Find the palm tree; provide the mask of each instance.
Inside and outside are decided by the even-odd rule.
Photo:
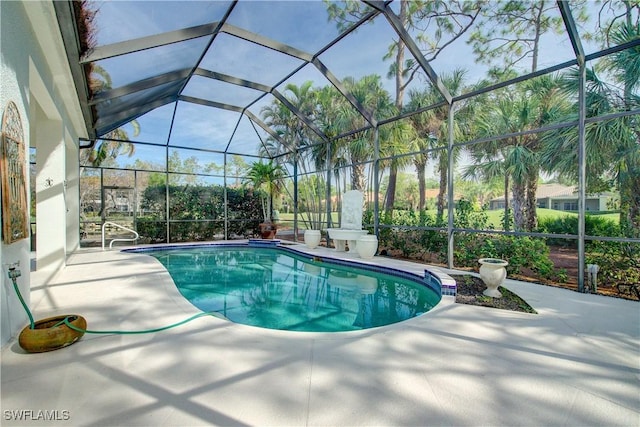
[[[419,113],[408,118],[416,134],[416,145],[419,153],[413,156],[413,161],[417,174],[419,195],[418,210],[423,210],[426,205],[426,178],[425,174],[430,155],[428,151],[437,147],[438,142],[434,134],[438,126],[434,119],[434,114],[428,114],[429,112]],[[413,91],[409,92],[410,101],[407,106],[407,109],[414,110],[430,105],[434,103],[430,96],[432,91],[428,90],[423,92]]]
[[[470,153],[472,161],[470,165],[466,166],[463,172],[463,178],[468,179],[481,179],[485,182],[490,182],[498,178],[502,178],[503,182],[503,195],[505,202],[502,222],[503,230],[509,231],[510,227],[510,223],[509,219],[510,213],[510,205],[509,188],[510,190],[509,175],[505,169],[504,153],[497,154],[500,150],[500,146],[494,140],[481,146],[476,146]]]
[[[505,192],[510,184],[511,186],[515,230],[525,230],[525,211],[526,185],[529,178],[537,168],[537,163],[534,152],[528,147],[532,142],[530,136],[521,135],[481,144],[477,144],[470,148],[477,161],[483,159],[485,163],[478,163],[491,177],[500,171],[505,172]],[[485,113],[479,113],[477,120],[478,129],[481,135],[498,135],[518,132],[526,129],[532,119],[533,107],[530,99],[523,94],[503,92],[501,96],[494,101]],[[509,200],[509,195],[505,193],[505,201]]]
[[[126,130],[121,127],[106,133],[94,148],[81,151],[81,164],[86,165],[99,166],[108,159],[114,159],[120,155],[125,154],[131,157],[135,152],[135,145],[129,142],[130,136]],[[91,85],[91,91],[95,94],[112,88],[111,75],[99,65],[93,64],[92,68]],[[130,122],[133,129],[133,138],[140,134],[140,125],[135,119]]]
[[[245,180],[253,185],[254,190],[260,190],[264,192],[261,199],[264,221],[265,225],[272,223],[272,213],[273,199],[281,194],[283,187],[283,180],[286,174],[284,169],[281,165],[273,163],[273,161],[266,163],[260,162],[252,163]]]
[[[501,170],[505,173],[505,213],[508,213],[508,187],[511,186],[515,230],[533,231],[537,228],[536,193],[542,162],[540,156],[543,134],[524,134],[473,145],[470,149],[480,173],[490,178]],[[504,135],[538,128],[556,121],[568,112],[568,101],[560,89],[560,80],[556,77],[547,75],[527,82],[508,91],[495,92],[488,100],[487,107],[476,114],[476,125],[480,136]],[[475,174],[470,168],[466,170],[468,176]]]
[[[411,122],[417,135],[417,139],[421,154],[413,158],[419,179],[420,201],[420,208],[424,208],[425,181],[424,172],[429,156],[426,151],[446,147],[448,143],[448,117],[449,111],[448,107],[438,107],[410,117]],[[444,149],[436,150],[433,158],[437,161],[440,184],[437,200],[437,218],[441,221],[444,215],[445,197],[447,190],[448,162],[448,151]],[[406,108],[411,111],[430,106],[442,101],[442,96],[434,86],[430,86],[422,91],[413,90],[409,92],[410,100]],[[454,96],[463,91],[466,71],[461,69],[456,69],[450,74],[443,74],[442,79],[443,83]],[[464,117],[467,106],[463,104],[456,108],[458,113],[463,116],[454,123],[454,138],[458,139],[462,137],[463,132],[461,123],[465,123]],[[459,157],[460,152],[457,148],[453,154],[455,159]]]
[[[637,115],[633,115],[620,120],[615,130],[610,137],[617,143],[616,167],[618,174],[618,184],[620,191],[621,213],[620,222],[623,230],[631,237],[640,237],[640,121]],[[640,106],[640,98],[638,90],[640,89],[640,48],[637,44],[634,48],[621,51],[611,55],[605,63],[605,70],[611,73],[615,81],[623,85],[623,98],[618,100],[623,110],[628,111],[636,109]],[[632,23],[629,12],[626,22],[611,33],[610,38],[613,43],[617,45],[640,38],[640,22]]]
[[[588,124],[585,129],[585,145],[587,176],[587,191],[593,192],[607,190],[610,182],[614,182],[620,193],[620,225],[625,234],[630,237],[640,237],[640,128],[637,114],[620,118]],[[638,93],[640,86],[640,47],[635,47],[612,54],[604,64],[597,64],[595,69],[586,69],[586,91],[587,117],[596,117],[620,111],[630,111],[638,108],[640,104]],[[578,136],[576,128],[547,134],[546,147],[543,157],[545,164],[562,175],[577,180],[578,169],[577,146]],[[609,38],[617,45],[640,37],[640,23],[625,23],[609,31]],[[564,77],[563,88],[568,95],[573,96],[578,93],[579,72],[574,70]],[[618,83],[622,85],[621,89],[600,79],[598,65]],[[576,119],[575,115],[567,115],[566,120]]]
[[[314,171],[322,170],[326,156],[318,154],[319,147],[324,147],[324,144],[318,144],[320,138],[290,110],[277,100],[265,107],[261,111],[264,121],[278,133],[281,141],[284,141],[284,145],[274,138],[269,138],[260,148],[259,152],[266,157],[277,158],[279,163],[287,163],[292,165],[297,162],[305,181],[313,181],[314,185],[299,185],[298,190],[304,205],[302,211],[303,220],[309,228],[319,229],[322,221],[321,200],[324,196],[318,192],[317,181],[307,179]],[[291,104],[295,106],[301,114],[311,119],[316,117],[318,92],[312,88],[312,81],[307,81],[298,87],[294,84],[287,84],[283,94]],[[297,149],[298,155],[297,159],[294,155]]]
[[[341,143],[338,147],[338,151],[343,151],[343,155],[351,166],[351,188],[360,191],[365,191],[367,186],[364,163],[373,159],[373,130],[366,130],[341,139]],[[357,80],[351,77],[344,78],[343,85],[354,97],[362,107],[374,115],[389,116],[389,112],[395,108],[388,92],[383,88],[380,76],[376,75],[369,75]],[[335,125],[340,133],[345,133],[351,130],[365,127],[367,124],[363,116],[350,105],[344,98],[340,97]],[[379,138],[382,151],[383,138]]]
[[[393,210],[395,201],[397,174],[411,163],[412,159],[410,156],[397,156],[409,152],[415,152],[419,150],[417,137],[414,129],[410,122],[402,120],[403,121],[395,121],[379,128],[380,154],[382,158],[391,158],[380,163],[381,172],[389,168],[389,184],[387,190],[385,204],[385,210],[388,215],[393,215]],[[382,179],[382,172],[379,178]]]
[[[365,192],[367,185],[365,169],[366,163],[371,161],[374,153],[373,146],[373,130],[369,129],[336,140],[332,138],[368,126],[364,117],[333,87],[325,87],[318,90],[316,120],[320,125],[321,130],[332,140],[331,147],[318,147],[313,156],[326,167],[325,161],[327,148],[331,148],[331,157],[330,162],[338,181],[345,169],[337,165],[351,165],[350,172],[350,180],[351,188]],[[388,93],[382,86],[380,77],[376,75],[370,75],[357,80],[351,77],[346,77],[343,81],[344,86],[354,97],[364,109],[371,113],[387,116],[395,109]],[[381,136],[381,146],[385,142]]]
[[[560,76],[547,75],[542,77],[528,81],[525,85],[525,89],[533,101],[534,114],[529,125],[530,129],[539,128],[551,123],[560,121],[570,109],[570,104],[566,95],[561,89],[561,80]],[[529,142],[529,148],[535,156],[529,169],[529,174],[527,178],[525,203],[526,221],[525,229],[529,231],[535,231],[538,225],[537,216],[537,202],[536,197],[540,172],[543,165],[539,160],[541,151],[543,147],[543,134],[534,134]]]

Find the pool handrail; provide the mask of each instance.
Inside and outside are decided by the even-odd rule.
[[[102,226],[102,250],[105,250],[105,228],[108,224],[132,233],[136,236],[133,238],[118,238],[111,240],[109,245],[109,249],[112,249],[113,242],[120,241],[130,241],[135,242],[139,238],[139,234],[136,231],[110,221],[106,221]]]

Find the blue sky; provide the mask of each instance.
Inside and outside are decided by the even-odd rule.
[[[97,44],[102,45],[207,23],[221,19],[229,1],[210,2],[194,1],[170,2],[153,2],[99,1]],[[327,21],[326,6],[320,1],[292,2],[240,1],[226,22],[311,53],[325,45],[338,34],[335,24]],[[394,96],[394,80],[386,77],[390,62],[381,60],[396,35],[382,15],[372,23],[364,26],[321,55],[320,60],[340,79],[349,76],[357,78],[374,73],[382,76],[385,88]],[[272,85],[300,64],[299,60],[255,45],[227,34],[220,34],[209,53],[202,60],[200,67],[266,84]],[[207,37],[137,53],[135,62],[121,57],[106,60],[101,63],[110,74],[115,88],[160,73],[193,66],[208,41]],[[223,151],[240,117],[237,113],[181,102],[178,107],[171,144],[193,147],[204,146]],[[483,77],[487,67],[475,63],[470,46],[461,38],[430,64],[439,74],[462,68],[469,70],[468,78],[470,84]],[[255,91],[217,82],[207,85],[202,84],[206,79],[199,77],[187,86],[183,94],[243,106],[257,95]],[[141,134],[133,139],[141,141],[165,143],[174,109],[172,103],[139,118]],[[572,59],[571,46],[566,36],[544,35],[539,68]],[[235,132],[233,147],[252,149],[257,145],[257,137],[245,118]],[[330,84],[311,64],[288,81],[299,85],[310,79],[320,86]],[[259,117],[261,108],[274,98],[269,95],[249,109]],[[426,78],[423,73],[408,89],[425,84]]]

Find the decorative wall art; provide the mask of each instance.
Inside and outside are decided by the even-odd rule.
[[[0,165],[2,212],[2,239],[4,243],[8,244],[29,237],[29,226],[26,184],[26,170],[24,144],[24,136],[20,116],[16,105],[10,101],[4,111],[2,122],[2,135],[0,147]]]

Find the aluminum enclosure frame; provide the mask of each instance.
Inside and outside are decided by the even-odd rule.
[[[390,1],[364,1],[373,9],[357,22],[316,53],[310,53],[240,28],[226,22],[237,3],[232,2],[222,20],[178,30],[97,47],[82,55],[71,1],[53,1],[88,133],[91,141],[161,106],[180,101],[236,112],[248,118],[253,126],[257,126],[277,141],[284,144],[280,136],[248,108],[268,93],[272,95],[294,114],[322,143],[328,144],[355,132],[374,130],[374,178],[377,186],[380,171],[379,126],[445,105],[449,108],[448,120],[449,126],[448,144],[449,170],[447,200],[450,207],[454,202],[453,167],[452,150],[458,145],[453,136],[454,104],[459,101],[573,66],[578,65],[581,79],[578,97],[580,102],[578,123],[579,177],[578,243],[579,265],[585,264],[585,210],[586,188],[585,127],[587,123],[604,120],[609,117],[638,114],[638,110],[619,113],[602,118],[586,118],[585,83],[586,62],[614,52],[639,46],[640,39],[590,55],[585,54],[568,1],[558,0],[557,5],[574,52],[575,59],[456,97],[451,95],[431,65],[425,58],[390,6]],[[343,84],[318,57],[371,19],[382,14],[443,97],[443,102],[419,110],[379,121],[345,88]],[[276,88],[292,75],[286,76],[276,84],[271,86],[208,70],[200,66],[206,51],[221,32],[304,61],[294,73],[310,63],[340,93],[367,123],[365,127],[330,138],[282,94]],[[194,67],[162,74],[140,80],[122,87],[101,92],[91,98],[85,65],[92,62],[200,37],[211,37]],[[260,91],[264,94],[250,105],[234,105],[207,100],[182,94],[187,83],[194,75]],[[96,117],[95,106],[114,99],[171,83],[175,83],[175,90],[141,99],[138,105],[114,111],[104,117]],[[449,209],[447,230],[449,250],[449,267],[453,267],[453,239],[454,233],[453,212]],[[327,167],[327,212],[330,213],[331,167]],[[526,134],[564,126],[573,126],[577,123],[565,123],[517,133]],[[234,154],[231,135],[224,151],[211,150],[225,155]],[[379,202],[375,198],[374,229],[379,230]],[[578,281],[580,290],[584,290],[584,271],[580,267]],[[294,188],[297,188],[297,168],[294,168]],[[299,152],[294,149],[286,153],[298,156]],[[534,233],[512,233],[518,235],[537,235]],[[490,138],[497,140],[514,134]]]

